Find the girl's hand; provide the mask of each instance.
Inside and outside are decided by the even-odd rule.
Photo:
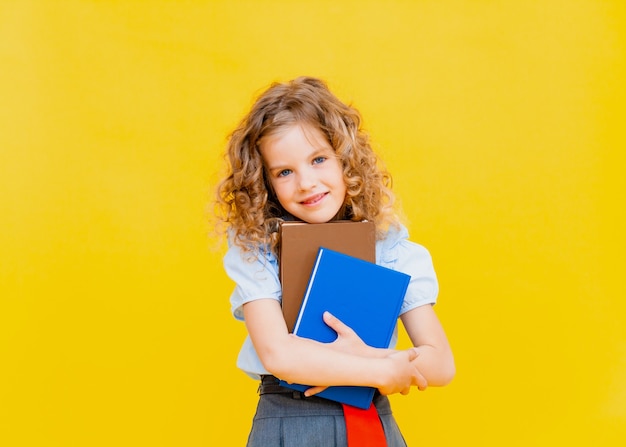
[[[420,391],[424,391],[428,387],[428,383],[426,379],[417,367],[417,356],[412,362],[416,368],[418,373],[415,384]],[[412,348],[412,350],[417,351],[418,356],[418,358],[420,353],[419,348]]]
[[[305,390],[304,394],[306,397],[310,397],[315,395],[323,391],[329,387],[326,386],[314,386]]]
[[[348,353],[355,355],[367,356],[371,355],[372,348],[366,345],[352,329],[329,312],[325,311],[323,315],[324,322],[337,333],[337,339],[329,344],[332,348],[338,351]]]
[[[366,345],[354,331],[329,312],[323,313],[324,322],[338,334],[337,338],[331,345],[340,351],[358,355],[366,356],[379,357],[382,355],[388,357],[398,352],[394,350],[386,350],[376,349]],[[413,385],[417,387],[420,391],[424,391],[428,385],[427,380],[417,368],[417,364],[416,360],[420,353],[419,348],[413,348],[408,351],[414,351],[416,354],[412,362],[416,370]],[[308,396],[316,394],[324,390],[327,387],[312,387],[304,393]]]
[[[389,361],[389,376],[384,380],[384,384],[378,387],[381,394],[386,395],[398,393],[405,395],[409,393],[411,386],[418,386],[421,390],[427,385],[425,379],[417,368],[414,361],[419,356],[419,351],[414,348],[402,351],[397,351],[387,356],[385,360]]]

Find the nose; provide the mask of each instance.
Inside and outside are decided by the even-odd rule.
[[[317,182],[317,178],[312,170],[308,169],[304,170],[300,173],[298,186],[301,191],[306,191],[311,189],[315,186]]]

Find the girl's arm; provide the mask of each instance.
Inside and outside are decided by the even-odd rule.
[[[268,371],[283,380],[293,383],[306,383],[321,386],[346,385],[377,387],[383,394],[408,393],[412,385],[416,385],[422,376],[415,361],[418,355],[416,350],[412,349],[396,352],[384,357],[365,356],[333,348],[329,345],[298,337],[288,333],[279,302],[273,299],[259,299],[243,305],[244,318],[250,338],[261,361]]]
[[[413,362],[423,376],[422,381],[418,381],[417,385],[420,390],[425,389],[427,385],[442,386],[450,382],[454,376],[455,371],[454,359],[445,333],[435,313],[432,305],[428,304],[414,309],[404,314],[401,318],[413,345],[419,350],[419,355]],[[323,316],[326,323],[339,333],[338,339],[331,344],[333,348],[369,357],[385,357],[397,351],[393,349],[380,349],[366,346],[350,328],[331,315],[327,313]]]
[[[435,312],[432,305],[428,304],[412,309],[401,316],[403,324],[414,346],[418,348],[419,355],[414,362],[427,381],[429,386],[444,386],[452,380],[455,374],[454,358],[445,333]]]

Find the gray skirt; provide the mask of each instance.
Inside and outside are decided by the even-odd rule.
[[[259,388],[260,395],[250,434],[248,440],[247,447],[346,447],[347,443],[345,422],[341,404],[319,397],[306,397],[300,392],[281,389],[273,383],[276,379],[270,376],[265,376]],[[373,399],[383,426],[388,447],[406,447],[406,443],[393,416],[388,398],[377,393]]]

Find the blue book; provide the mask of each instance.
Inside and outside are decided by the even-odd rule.
[[[410,279],[409,275],[389,269],[385,267],[325,248],[320,247],[294,329],[293,334],[326,343],[334,341],[338,335],[323,322],[323,312],[328,311],[354,330],[367,345],[378,348],[387,348],[391,340]],[[365,409],[369,408],[372,401],[375,389],[370,387],[352,386],[332,386],[321,392],[317,396]],[[281,382],[281,386],[303,391],[311,386]]]

